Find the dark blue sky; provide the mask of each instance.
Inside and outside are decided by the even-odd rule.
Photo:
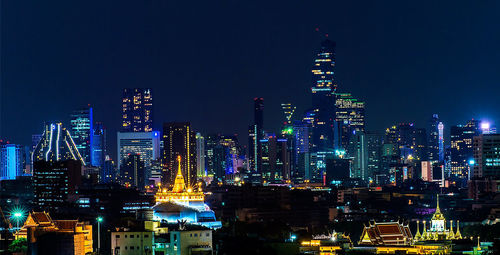
[[[500,122],[500,14],[500,2],[496,1],[199,1],[136,0],[132,1],[41,1],[1,0],[1,136],[15,143],[29,144],[33,133],[39,133],[45,120],[67,121],[72,110],[90,104],[94,106],[95,120],[102,121],[108,129],[109,143],[115,143],[115,133],[120,124],[121,89],[125,87],[151,87],[154,91],[156,127],[165,121],[191,121],[195,129],[205,132],[239,133],[245,143],[247,127],[252,118],[252,97],[265,97],[265,129],[277,129],[282,118],[279,103],[294,102],[302,113],[310,104],[311,68],[314,55],[324,32],[337,42],[337,77],[340,90],[366,101],[368,130],[379,130],[398,122],[414,122],[423,128],[431,113],[439,113],[447,125],[461,123],[470,118],[486,118]],[[314,31],[319,26],[321,34]]]

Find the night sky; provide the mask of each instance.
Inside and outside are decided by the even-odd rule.
[[[494,1],[200,1],[133,0],[129,1],[42,1],[2,0],[1,16],[1,136],[15,143],[30,144],[32,133],[41,133],[43,121],[60,120],[68,125],[70,111],[90,104],[94,107],[95,121],[103,121],[108,130],[108,143],[115,148],[116,132],[120,125],[122,87],[153,87],[155,125],[159,130],[163,121],[191,121],[194,128],[202,132],[239,133],[241,142],[246,143],[247,129],[252,120],[252,98],[265,97],[265,129],[277,131],[282,119],[280,103],[291,102],[297,105],[300,115],[310,104],[311,69],[314,56],[325,33],[337,43],[337,79],[340,92],[351,92],[355,97],[366,101],[368,130],[380,130],[399,122],[413,122],[424,128],[432,113],[439,113],[448,129],[450,125],[462,123],[471,118],[487,118],[500,124],[500,1]]]

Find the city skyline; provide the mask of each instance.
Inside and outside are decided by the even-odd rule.
[[[259,43],[238,32],[229,38],[218,27],[214,35],[203,32],[205,38],[215,40],[226,47],[228,52],[221,52],[220,46],[210,43],[195,52],[208,60],[214,60],[218,52],[224,60],[212,66],[207,60],[191,65],[189,74],[181,70],[193,53],[189,52],[185,61],[171,51],[168,44],[149,43],[153,38],[163,42],[169,37],[161,32],[164,26],[153,27],[149,35],[141,27],[166,21],[150,5],[137,6],[138,10],[151,12],[151,18],[140,21],[130,32],[145,37],[135,45],[115,39],[110,35],[125,36],[121,32],[98,29],[90,21],[60,14],[81,29],[83,42],[70,44],[66,47],[55,48],[59,41],[71,40],[77,35],[61,27],[63,35],[47,28],[56,20],[44,19],[40,29],[48,35],[34,47],[46,47],[58,61],[49,61],[49,65],[45,65],[48,56],[44,53],[30,54],[23,45],[7,39],[3,42],[1,108],[1,137],[14,143],[29,144],[30,136],[43,130],[43,121],[52,120],[68,123],[70,112],[90,104],[94,109],[94,120],[101,121],[111,134],[120,129],[120,105],[121,89],[129,87],[151,87],[155,96],[154,130],[161,130],[162,122],[175,121],[190,121],[194,129],[203,133],[238,134],[242,143],[246,142],[247,127],[252,114],[251,99],[262,96],[266,101],[265,130],[279,131],[280,122],[271,120],[281,117],[280,103],[290,102],[297,106],[297,117],[310,106],[310,97],[306,95],[310,88],[310,68],[319,44],[327,32],[329,38],[337,43],[337,79],[339,92],[349,92],[366,103],[366,116],[367,130],[379,131],[399,122],[412,122],[421,127],[426,127],[428,116],[438,112],[447,132],[450,126],[473,118],[499,120],[498,106],[493,97],[496,91],[494,84],[496,60],[488,58],[480,60],[473,54],[486,57],[486,51],[498,38],[484,38],[486,29],[482,32],[464,29],[465,36],[451,45],[456,50],[462,46],[470,45],[466,54],[452,54],[445,43],[458,37],[455,29],[488,25],[486,21],[456,21],[467,11],[486,13],[494,8],[458,5],[459,14],[449,17],[450,22],[438,17],[440,6],[428,11],[424,24],[441,24],[425,32],[410,19],[403,18],[401,14],[393,14],[375,23],[380,33],[393,36],[380,41],[380,35],[362,42],[365,37],[348,31],[360,27],[343,13],[331,21],[323,17],[313,15],[314,11],[323,12],[310,6],[305,11],[310,20],[298,28],[284,25],[296,23],[283,12],[277,14],[285,19],[269,27],[257,22],[258,30],[250,33],[264,39]],[[55,10],[42,9],[47,12],[13,24],[14,18],[5,12],[3,27],[27,26],[28,31],[41,18]],[[194,47],[191,39],[196,38],[180,29],[174,48]],[[35,109],[19,107],[13,112],[9,108],[22,98],[41,106],[44,98],[51,102]],[[17,38],[21,41],[31,40],[37,34],[29,33],[20,34],[4,29],[7,38]],[[423,35],[438,35],[434,44],[425,42],[422,49],[414,47],[423,41]],[[399,20],[412,28],[405,32],[389,23],[390,19]],[[395,105],[391,117],[383,117],[388,102]],[[2,11],[19,10],[15,3],[3,4]],[[96,44],[92,39],[94,32],[103,36],[104,44]],[[65,91],[67,99],[55,102],[56,91]],[[110,30],[125,18],[117,14],[116,21],[109,21]],[[479,92],[484,99],[480,103],[467,100],[468,96],[477,97]],[[209,106],[198,111],[188,106],[196,103]],[[286,42],[283,49],[276,48],[278,41]],[[386,71],[376,72],[379,61]],[[160,54],[145,53],[139,49],[149,49]],[[76,54],[76,59],[69,59],[64,53]],[[284,49],[294,53],[282,58]],[[108,48],[115,43],[122,46],[114,50]],[[245,21],[231,26],[250,26]],[[105,13],[96,12],[96,18],[104,18]],[[32,63],[30,68],[22,64],[21,60]],[[129,10],[133,7],[124,3],[122,8]],[[61,72],[53,73],[51,68],[61,68]],[[416,17],[419,6],[409,16]],[[36,88],[44,88],[37,93],[29,92]],[[350,5],[345,3],[332,3],[332,7],[339,5]],[[266,20],[272,19],[268,13],[263,13]],[[243,49],[251,49],[252,55],[248,55]],[[28,84],[26,91],[18,84]],[[96,28],[92,33],[83,27]],[[362,27],[367,36],[373,33]],[[290,11],[297,12],[296,7],[289,6]],[[459,109],[452,105],[461,101]],[[242,117],[234,122],[234,114]],[[235,74],[218,75],[223,71]],[[450,32],[442,35],[440,28]],[[249,15],[248,11],[240,10],[243,15]],[[226,65],[235,61],[241,65]],[[20,125],[10,125],[11,119]],[[112,136],[108,144],[115,144]],[[471,87],[483,89],[469,91]],[[381,9],[386,5],[372,6]],[[135,13],[146,17],[146,13]],[[360,22],[367,22],[367,16]],[[370,53],[366,48],[374,48]],[[389,49],[394,51],[385,55]]]

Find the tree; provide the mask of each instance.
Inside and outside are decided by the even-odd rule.
[[[12,253],[21,252],[26,253],[27,251],[27,239],[25,238],[21,238],[14,240],[9,246],[8,250]]]

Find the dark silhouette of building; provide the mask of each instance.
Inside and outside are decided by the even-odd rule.
[[[177,157],[181,156],[182,159],[181,164],[181,169],[186,181],[187,186],[192,187],[196,184],[197,180],[196,167],[196,133],[192,130],[189,122],[172,122],[163,124],[163,138],[164,146],[163,157],[165,170],[164,177],[164,182],[169,185],[173,185],[177,171],[176,167],[177,163]]]
[[[261,172],[262,162],[261,140],[264,138],[263,124],[264,98],[254,98],[254,123],[249,126],[249,141],[248,145],[249,149],[249,166],[250,170],[259,173]]]
[[[125,158],[124,163],[121,168],[121,175],[122,183],[127,186],[133,186],[143,190],[146,184],[145,179],[145,170],[144,161],[142,160],[140,155],[136,154],[131,154]]]

